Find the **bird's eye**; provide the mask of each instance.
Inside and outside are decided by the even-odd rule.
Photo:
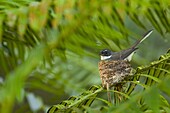
[[[106,56],[110,56],[111,55],[111,51],[107,49],[105,49],[101,51],[100,54],[101,55]]]
[[[109,51],[105,50],[104,49],[103,54],[107,55],[109,53],[107,52]]]

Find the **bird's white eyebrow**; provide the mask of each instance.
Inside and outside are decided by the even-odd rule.
[[[112,55],[108,56],[101,56],[101,60],[109,60],[107,59],[111,58]]]

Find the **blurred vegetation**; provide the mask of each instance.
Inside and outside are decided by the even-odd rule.
[[[52,105],[61,104],[60,109],[74,107],[67,112],[76,111],[81,113],[80,107],[89,112],[128,112],[132,113],[141,112],[151,112],[155,113],[164,112],[170,112],[169,104],[170,100],[170,93],[169,89],[170,83],[170,63],[169,59],[170,55],[168,51],[170,39],[169,40],[170,24],[170,4],[169,0],[135,0],[75,0],[1,0],[0,3],[0,113],[39,113],[46,112]],[[132,82],[134,84],[128,83],[127,92],[123,93],[128,99],[123,103],[116,105],[111,105],[107,102],[106,91],[102,89],[98,71],[98,63],[99,59],[98,52],[104,48],[108,48],[114,51],[119,51],[129,47],[147,31],[154,28],[154,33],[140,45],[140,48],[134,56],[132,63],[133,67],[137,70],[136,76]],[[67,104],[63,104],[65,99]],[[70,102],[68,106],[67,102]]]

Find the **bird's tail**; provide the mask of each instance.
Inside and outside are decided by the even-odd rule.
[[[148,32],[144,34],[142,38],[136,41],[134,45],[131,47],[134,48],[139,44],[145,40],[146,38],[150,36],[150,35],[153,31],[154,30],[149,30]]]

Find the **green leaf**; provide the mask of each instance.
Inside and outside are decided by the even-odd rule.
[[[152,89],[148,91],[144,96],[144,101],[145,101],[147,106],[149,106],[149,108],[153,110],[154,113],[159,113],[160,102],[159,91],[156,87],[151,88],[153,87],[149,88]]]
[[[91,88],[77,97],[70,97],[68,100],[64,101],[57,105],[53,105],[48,111],[48,113],[52,113],[63,112],[73,112],[74,110],[74,108],[83,109],[83,106],[86,106],[87,107],[91,105],[91,104],[94,100],[98,93],[102,91],[102,90],[101,86],[92,86]]]

